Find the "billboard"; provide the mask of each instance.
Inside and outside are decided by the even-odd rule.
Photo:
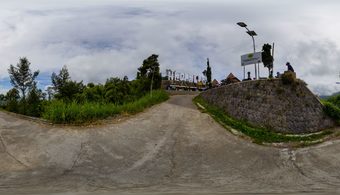
[[[241,66],[244,66],[252,64],[261,63],[262,61],[262,52],[254,52],[256,53],[252,53],[246,54],[241,56]]]

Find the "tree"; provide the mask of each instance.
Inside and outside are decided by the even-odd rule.
[[[131,99],[131,87],[127,77],[125,76],[123,80],[122,80],[119,78],[113,78],[107,79],[107,80],[104,87],[105,89],[105,98],[107,102],[119,104],[125,103]]]
[[[53,91],[53,87],[52,86],[48,86],[46,90],[47,94],[47,99],[50,101],[52,98],[54,94]]]
[[[0,94],[0,107],[4,107],[6,104],[6,96],[4,94]]]
[[[86,88],[84,89],[83,94],[86,101],[93,102],[104,102],[105,98],[104,86],[100,84],[96,85],[93,83],[88,83]]]
[[[13,88],[7,92],[6,97],[6,102],[7,100],[6,105],[7,103],[6,108],[6,109],[12,112],[18,112],[19,108],[18,105],[18,101],[20,98],[19,91],[15,88]]]
[[[41,102],[42,102],[43,96],[42,90],[38,89],[35,83],[30,90],[27,97],[27,105],[28,105],[26,114],[30,116],[40,117],[42,111]]]
[[[81,80],[81,82],[72,81],[69,75],[68,70],[66,66],[63,66],[58,75],[54,72],[51,77],[53,88],[55,90],[55,94],[54,97],[58,99],[62,99],[67,101],[71,101],[77,98],[76,97],[76,96],[82,93],[85,87],[84,86]]]
[[[212,78],[211,66],[210,68],[209,58],[207,58],[207,69],[202,72],[205,77],[206,75],[207,80],[207,84],[209,87],[210,88],[212,87],[211,76]]]
[[[153,54],[144,60],[142,66],[138,68],[137,77],[137,78],[140,82],[142,86],[142,92],[145,92],[149,90],[152,91],[152,89],[160,89],[161,85],[161,78],[160,69],[160,65],[158,61],[158,55],[154,54]]]
[[[264,65],[264,67],[267,67],[268,69],[269,74],[269,78],[272,78],[273,76],[273,58],[271,52],[271,45],[269,44],[264,44],[262,48],[262,61]]]
[[[39,70],[32,73],[30,69],[30,63],[25,56],[24,58],[20,58],[19,62],[16,66],[10,65],[10,67],[8,70],[10,77],[11,83],[16,89],[20,90],[23,101],[27,100],[26,99],[26,96],[27,90],[31,88],[35,83],[35,80],[39,73]]]
[[[53,86],[53,90],[54,89],[56,93],[60,93],[60,92],[64,86],[65,86],[68,81],[70,81],[70,78],[67,67],[65,64],[60,71],[58,75],[57,74],[53,72],[51,78]]]

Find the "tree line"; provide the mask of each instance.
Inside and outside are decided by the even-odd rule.
[[[137,71],[136,78],[130,81],[126,75],[122,78],[114,77],[108,78],[104,84],[100,84],[90,83],[84,84],[83,81],[76,81],[71,79],[67,66],[63,66],[58,73],[52,73],[51,78],[52,86],[48,87],[45,92],[37,87],[37,78],[39,74],[39,70],[33,72],[30,67],[31,64],[26,57],[20,58],[19,61],[16,65],[10,65],[8,71],[11,83],[13,87],[5,94],[0,94],[0,106],[4,109],[13,112],[30,116],[40,117],[47,105],[53,101],[62,101],[66,103],[71,103],[84,104],[85,102],[108,103],[113,103],[119,105],[129,102],[135,101],[143,96],[151,90],[161,89],[161,82],[160,65],[158,61],[158,55],[153,54],[146,59],[145,59]]]

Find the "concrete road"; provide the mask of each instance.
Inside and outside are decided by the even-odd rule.
[[[95,193],[112,194],[160,194],[164,193],[189,194],[250,193],[295,193],[318,192],[340,192],[340,142],[336,140],[312,147],[296,149],[270,147],[257,145],[231,134],[214,121],[210,116],[197,110],[191,101],[194,96],[172,96],[169,100],[129,119],[118,123],[89,127],[71,127],[53,126],[18,118],[0,111],[0,194],[91,194]]]

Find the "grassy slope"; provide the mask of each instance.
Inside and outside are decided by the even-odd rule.
[[[110,103],[105,104],[101,103],[95,103],[89,102],[82,104],[78,104],[75,102],[70,103],[66,103],[61,101],[54,101],[45,107],[43,115],[43,118],[48,120],[54,123],[65,124],[80,124],[92,122],[99,119],[104,119],[110,116],[113,116],[125,113],[134,114],[142,111],[146,108],[164,101],[169,98],[168,94],[164,91],[158,90],[160,91],[154,91],[152,97],[149,94],[133,102],[128,103],[121,105],[117,105]]]
[[[244,121],[237,120],[229,116],[221,109],[214,106],[210,105],[206,102],[199,96],[196,96],[193,101],[197,104],[197,103],[203,106],[206,112],[210,114],[214,119],[227,129],[230,130],[232,128],[236,130],[253,139],[254,142],[259,143],[270,143],[293,142],[302,142],[302,144],[305,142],[311,142],[316,141],[321,139],[327,135],[333,133],[329,131],[323,131],[323,132],[305,135],[293,135],[277,133],[260,127],[256,127]]]
[[[335,95],[328,98],[324,100],[322,100],[322,102],[324,106],[324,111],[328,116],[332,118],[339,124],[340,124],[340,93],[339,95]]]

